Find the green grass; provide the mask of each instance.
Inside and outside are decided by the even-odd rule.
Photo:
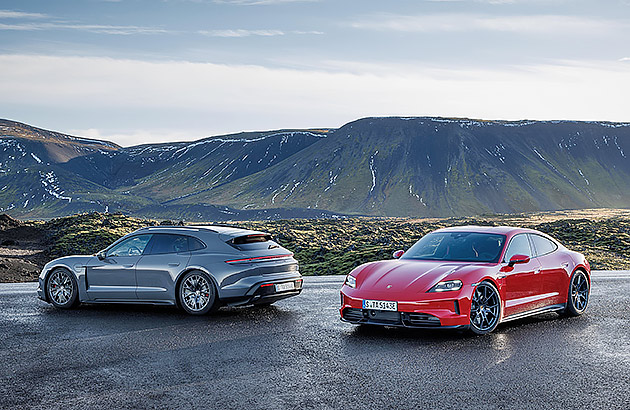
[[[408,248],[425,234],[437,228],[470,224],[481,225],[509,225],[533,228],[552,235],[570,249],[584,253],[594,269],[630,269],[630,215],[595,218],[574,218],[551,214],[538,213],[517,215],[486,215],[476,218],[458,218],[423,220],[414,220],[398,218],[360,218],[313,220],[304,219],[234,223],[234,225],[270,232],[280,244],[293,252],[300,263],[300,270],[305,275],[322,275],[345,274],[355,267],[365,262],[391,258],[392,251]],[[92,254],[102,249],[120,237],[138,228],[158,224],[155,220],[135,218],[117,214],[90,213],[55,219],[47,222],[29,222],[44,228],[51,258],[73,254]]]

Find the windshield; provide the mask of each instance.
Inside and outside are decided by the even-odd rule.
[[[438,232],[426,235],[422,238],[408,250],[404,254],[401,259],[433,260],[448,261],[490,262],[495,263],[499,260],[504,243],[506,239],[505,235],[484,233],[464,232]]]

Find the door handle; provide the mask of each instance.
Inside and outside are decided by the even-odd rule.
[[[541,270],[541,268],[538,268],[534,270],[534,274],[539,274]]]
[[[566,268],[570,265],[569,264],[568,262],[564,262],[561,264],[562,268]]]
[[[168,267],[169,266],[175,267],[180,265],[180,263],[168,263]]]
[[[132,264],[123,264],[122,266],[125,268],[133,268],[134,265]]]

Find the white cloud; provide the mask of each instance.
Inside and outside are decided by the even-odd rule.
[[[406,15],[381,14],[367,17],[350,23],[352,28],[386,31],[413,32],[441,32],[486,31],[534,33],[570,32],[590,35],[594,32],[608,32],[615,29],[630,27],[629,22],[576,16],[554,15],[493,16],[491,15],[443,13],[410,16]]]
[[[630,57],[624,57],[622,58],[621,58],[617,61],[624,62],[628,62],[630,61]]]
[[[140,129],[129,132],[122,133],[118,132],[109,132],[94,128],[87,129],[68,129],[65,133],[75,136],[114,142],[122,146],[128,146],[140,144],[148,141],[156,143],[167,142],[198,139],[195,136],[185,132],[177,132],[165,130],[154,130]]]
[[[318,2],[322,0],[213,0],[214,3],[224,4],[243,5],[247,6],[254,5],[271,5],[293,3]]]
[[[8,18],[29,19],[33,19],[46,18],[47,15],[40,13],[31,13],[18,11],[8,10],[0,10],[0,18],[6,19]]]
[[[237,38],[256,36],[262,36],[266,37],[277,36],[282,36],[287,34],[304,35],[320,35],[325,33],[318,31],[288,31],[269,29],[260,30],[240,29],[220,29],[216,30],[200,30],[196,33],[207,36],[214,37]]]
[[[126,35],[137,34],[161,34],[169,32],[163,29],[149,27],[133,26],[101,25],[80,24],[62,23],[29,23],[7,24],[0,23],[0,30],[29,31],[54,30],[72,30],[104,34]]]
[[[110,138],[125,145],[168,139],[192,139],[200,136],[240,130],[338,126],[359,117],[389,115],[424,115],[470,117],[493,119],[567,119],[628,121],[627,98],[630,93],[630,72],[616,61],[606,63],[560,62],[554,64],[516,67],[501,69],[451,68],[424,66],[376,66],[337,62],[337,72],[314,70],[273,69],[260,66],[226,65],[180,61],[156,62],[102,58],[19,55],[0,55],[0,112],[9,117],[62,131],[80,128],[95,128],[99,134],[83,132],[86,136]],[[54,123],[42,123],[39,117],[28,118],[29,113],[42,111],[60,113],[67,117],[55,116]],[[94,113],[94,118],[88,126],[76,124],[84,113]]]
[[[258,30],[236,29],[223,29],[219,30],[201,30],[197,33],[204,35],[214,37],[238,37],[261,36],[280,36],[285,35],[285,32],[278,30]]]

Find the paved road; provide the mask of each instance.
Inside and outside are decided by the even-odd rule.
[[[341,277],[306,278],[303,294],[270,307],[222,310],[211,317],[190,317],[169,308],[133,306],[85,306],[72,311],[59,311],[35,299],[35,284],[0,284],[0,408],[217,408],[481,408],[630,408],[630,272],[599,272],[594,275],[590,310],[580,318],[558,319],[555,313],[502,325],[492,334],[476,338],[449,331],[428,331],[386,328],[358,328],[339,321],[337,309]]]

